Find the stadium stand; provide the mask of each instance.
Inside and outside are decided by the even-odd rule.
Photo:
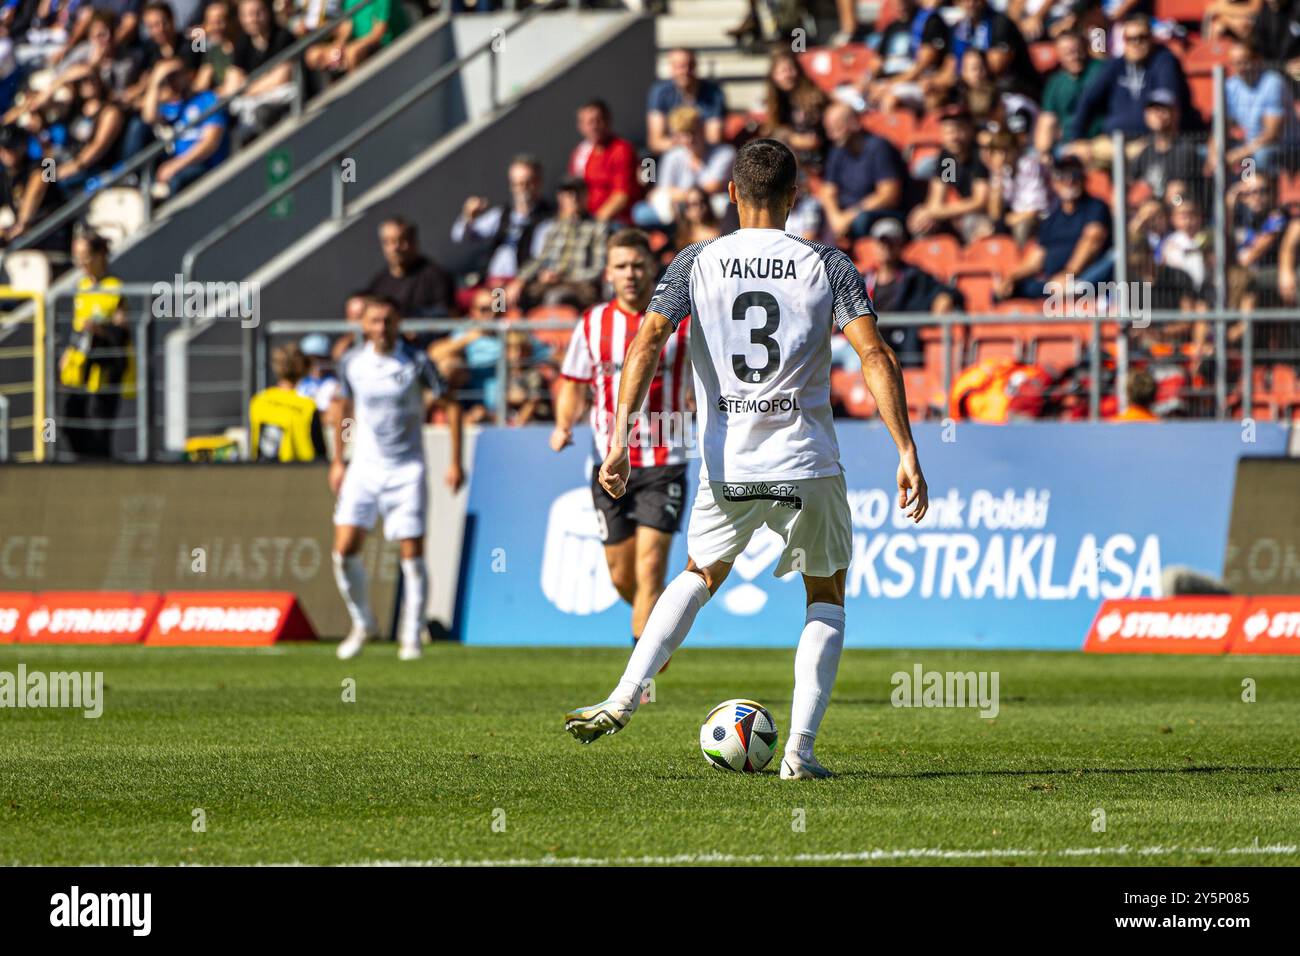
[[[455,283],[454,303],[421,316],[463,315],[478,289],[506,289],[497,318],[546,320],[519,354],[549,383],[567,334],[558,325],[598,298],[603,236],[632,221],[649,230],[664,264],[681,245],[735,227],[722,187],[733,149],[759,134],[784,140],[799,156],[804,181],[787,230],[845,248],[889,312],[927,312],[934,321],[909,325],[916,360],[905,361],[914,415],[955,408],[945,390],[967,368],[1003,358],[1032,367],[1053,379],[1042,403],[1006,403],[1010,414],[1075,417],[1078,407],[1052,397],[1089,390],[1122,404],[1125,370],[1149,366],[1179,385],[1159,406],[1162,417],[1250,414],[1272,420],[1300,409],[1300,335],[1295,322],[1254,320],[1247,337],[1244,314],[1295,307],[1300,258],[1300,43],[1269,35],[1268,19],[1297,8],[1286,0],[1265,5],[1254,22],[1207,17],[1205,0],[1161,0],[1113,22],[1093,6],[1011,17],[1003,4],[884,0],[875,22],[819,24],[811,4],[798,17],[814,31],[808,48],[757,45],[751,30],[733,47],[718,41],[717,12],[680,2],[658,16],[658,74],[639,77],[646,120],[598,105],[599,89],[571,99],[553,121],[581,130],[541,161],[530,142],[513,142],[490,160],[498,186],[455,216],[416,219],[432,259]],[[28,23],[11,22],[8,41],[15,49],[0,147],[4,247],[24,248],[24,235],[82,191],[96,192],[80,222],[118,248],[153,222],[152,202],[253,143],[388,44],[428,10],[382,0],[347,5],[339,21],[310,20],[294,5],[242,0],[234,6],[214,1],[179,17],[164,3],[115,5],[139,19],[135,29],[75,2],[63,45],[23,46]],[[70,233],[51,233],[44,263],[7,253],[10,283],[44,289],[66,267]],[[143,116],[172,124],[175,147],[157,169],[102,189],[155,131],[141,128]],[[904,229],[901,278],[876,278],[882,255],[873,225],[891,218]],[[840,415],[872,417],[876,407],[840,368],[832,384]],[[822,114],[844,102],[864,136],[841,135]],[[533,169],[530,198],[521,200],[506,169]],[[1210,134],[1221,81],[1226,143]],[[947,127],[968,121],[975,141],[968,154]],[[1070,156],[1082,163],[1082,182],[1054,178]],[[246,76],[269,62],[285,69],[247,88]],[[977,208],[944,219],[943,204],[975,199]],[[578,211],[556,212],[562,190],[577,196]],[[1070,59],[1069,36],[1082,39],[1083,70]],[[50,163],[73,174],[43,183],[40,171]],[[944,356],[939,325],[947,325],[952,352]],[[182,157],[218,142],[197,164]],[[297,54],[274,62],[298,38]],[[328,235],[314,255],[330,256]],[[364,270],[348,286],[364,288]]]

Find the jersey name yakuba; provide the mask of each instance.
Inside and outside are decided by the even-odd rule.
[[[678,253],[660,283],[647,310],[661,313],[676,325],[688,314],[693,317],[690,350],[696,385],[702,456],[702,478],[714,481],[766,481],[817,478],[841,473],[830,399],[831,333],[862,316],[875,316],[860,274],[844,252],[771,229],[742,229],[725,236],[689,246]]]

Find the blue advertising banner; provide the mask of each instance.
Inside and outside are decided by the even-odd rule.
[[[1277,424],[1199,423],[1122,424],[1030,423],[1001,426],[918,424],[914,428],[931,495],[930,514],[915,526],[897,509],[896,452],[885,428],[878,423],[836,423],[854,521],[854,556],[847,578],[847,646],[1079,649],[1101,598],[1156,596],[1163,567],[1178,563],[1216,574],[1222,569],[1237,458],[1285,454],[1286,427]],[[590,433],[576,434],[574,446],[557,455],[548,447],[548,428],[486,430],[478,439],[469,509],[471,520],[459,632],[465,642],[482,645],[628,645],[630,609],[617,598],[606,569],[590,489]],[[804,592],[797,575],[772,576],[783,544],[765,527],[751,541],[720,591],[698,616],[689,641],[696,646],[795,646],[804,622]],[[669,577],[685,566],[687,555],[684,531],[674,542]],[[691,461],[691,487],[697,481],[698,461]]]

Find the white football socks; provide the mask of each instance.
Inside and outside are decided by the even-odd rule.
[[[424,612],[427,596],[427,570],[423,557],[400,560],[402,576],[402,613],[398,637],[400,643],[407,645],[420,645],[424,623]]]
[[[656,675],[681,644],[689,631],[699,610],[710,598],[710,592],[702,576],[692,571],[684,571],[670,582],[657,600],[635,647],[623,676],[609,699],[629,702],[634,709],[640,702],[644,683]]]
[[[808,606],[805,627],[801,635],[795,659],[795,680],[790,728],[785,751],[805,757],[812,757],[814,740],[830,699],[843,646],[845,619],[845,609],[840,605],[818,602]]]
[[[376,626],[369,604],[367,578],[362,559],[360,554],[344,555],[334,552],[333,557],[335,579],[340,594],[344,601],[354,626],[373,632]]]

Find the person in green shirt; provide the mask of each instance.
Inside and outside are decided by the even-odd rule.
[[[1041,111],[1035,133],[1035,145],[1041,155],[1050,155],[1057,144],[1101,135],[1104,131],[1105,116],[1098,116],[1087,131],[1077,131],[1072,128],[1075,109],[1083,91],[1104,67],[1103,62],[1090,56],[1083,35],[1067,31],[1056,38],[1056,49],[1059,65],[1047,79],[1044,89]]]
[[[400,0],[346,0],[344,12],[355,11],[350,18],[339,25],[331,39],[311,47],[306,51],[305,62],[309,69],[329,73],[340,74],[352,71],[373,54],[390,43],[408,28],[409,22],[406,12]]]

